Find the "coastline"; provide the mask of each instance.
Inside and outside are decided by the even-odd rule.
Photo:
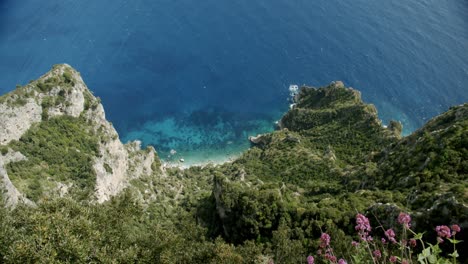
[[[217,156],[213,156],[209,159],[205,159],[201,157],[197,158],[192,158],[184,159],[183,163],[181,160],[173,161],[169,161],[161,160],[163,165],[161,165],[163,169],[174,168],[178,168],[182,170],[188,169],[192,167],[200,167],[213,166],[217,166],[233,162],[241,156],[242,152],[234,155],[226,154]]]

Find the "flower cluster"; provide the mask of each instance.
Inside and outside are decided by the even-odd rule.
[[[402,212],[402,213],[399,214],[398,218],[398,222],[403,225],[406,229],[409,229],[411,225],[410,222],[411,222],[411,218],[410,215]]]
[[[347,262],[343,259],[339,259],[337,263],[337,257],[333,254],[333,249],[330,245],[331,239],[330,235],[326,233],[322,233],[321,237],[320,238],[320,249],[316,252],[319,256],[323,257],[323,259],[330,262],[330,263],[347,264]],[[308,256],[307,259],[307,263],[310,264],[314,264],[315,260],[313,256]]]
[[[329,253],[326,253],[324,257],[326,259],[333,263],[336,263],[336,256],[333,255]]]
[[[396,240],[395,237],[395,231],[394,233],[393,229],[389,229],[385,231],[385,235],[390,242],[394,244],[398,242]]]
[[[331,236],[326,233],[322,233],[320,240],[321,241],[320,248],[321,248],[318,253],[320,256],[322,253],[322,249],[325,250],[325,253],[323,257],[333,263],[336,263],[337,258],[335,257],[333,253],[333,249],[330,246]]]
[[[375,250],[374,249],[373,254],[376,259],[380,259],[382,256],[381,251],[379,250]]]
[[[410,229],[411,223],[411,218],[409,214],[404,213],[400,213],[397,219],[399,224],[403,225],[403,231],[399,240],[393,228],[386,229],[382,226],[380,226],[384,231],[384,237],[381,238],[381,244],[373,239],[370,234],[372,229],[369,219],[362,214],[356,214],[356,224],[355,229],[363,242],[352,241],[352,251],[357,255],[351,255],[356,263],[372,262],[375,263],[397,263],[406,264],[413,263],[414,258],[413,251],[417,244],[418,239],[425,252],[417,255],[418,261],[424,261],[430,258],[431,260],[444,260],[444,257],[440,256],[441,251],[438,245],[433,245],[426,243],[422,240],[423,234],[417,234]],[[328,233],[322,233],[320,237],[320,247],[317,252],[321,262],[335,264],[347,264],[346,260],[342,258],[338,260],[330,245],[331,237]],[[448,239],[454,245],[460,241],[455,240],[454,236],[461,231],[460,226],[455,224],[450,226],[442,225],[435,227],[437,234],[439,243],[442,243],[444,238]],[[313,256],[307,256],[307,264],[314,264],[315,260]],[[454,246],[454,253],[448,255],[454,258],[454,264],[458,255]],[[415,238],[408,238],[406,234],[413,234]],[[431,247],[429,252],[424,248],[428,246]],[[397,252],[400,254],[395,255],[391,254]]]
[[[437,235],[441,238],[450,238],[451,236],[451,231],[449,227],[444,225],[440,226],[437,226],[436,229]]]
[[[357,214],[356,217],[356,223],[355,230],[358,231],[361,240],[366,241],[370,241],[373,239],[372,238],[369,234],[372,229],[370,225],[369,220],[368,218],[361,214]]]
[[[343,259],[339,259],[338,264],[347,264],[346,260]]]
[[[416,239],[410,239],[409,241],[409,245],[414,248],[415,246],[416,248],[417,243]]]
[[[326,233],[322,233],[321,237],[320,238],[321,242],[320,246],[321,248],[325,248],[329,246],[330,244],[331,237]]]
[[[455,234],[460,232],[461,230],[460,226],[456,224],[455,224],[451,226],[452,231],[452,235],[455,236]]]
[[[457,225],[455,224],[450,227],[450,228],[447,226],[446,225],[436,226],[436,230],[437,234],[438,235],[437,240],[439,243],[443,243],[444,239],[443,241],[444,238],[450,239],[451,237],[456,235],[456,233],[460,232],[461,228]]]

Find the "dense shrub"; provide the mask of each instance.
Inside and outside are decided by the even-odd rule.
[[[84,120],[67,116],[61,116],[47,120],[35,125],[24,135],[17,141],[12,142],[9,146],[13,149],[20,152],[26,156],[27,160],[11,163],[7,167],[8,175],[19,190],[26,194],[28,198],[37,201],[42,197],[44,188],[49,190],[53,184],[52,180],[68,183],[72,183],[75,191],[78,196],[86,196],[92,193],[94,189],[95,179],[95,173],[92,167],[93,157],[98,156],[98,138],[93,133]]]

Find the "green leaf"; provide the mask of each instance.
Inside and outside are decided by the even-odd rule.
[[[438,244],[434,246],[431,246],[432,250],[432,254],[437,256],[438,255],[442,252],[442,251],[439,246]]]
[[[453,253],[449,254],[450,257],[454,258],[458,258],[459,256],[458,252],[457,251],[456,249]]]
[[[427,258],[421,254],[418,254],[418,262],[422,264],[425,264],[426,263],[425,259]]]
[[[437,263],[437,257],[435,255],[431,255],[427,257],[429,258],[428,259],[429,263]]]
[[[449,238],[447,239],[453,244],[457,244],[463,242],[462,240],[451,239]]]
[[[420,255],[421,255],[425,258],[426,258],[431,255],[431,248],[427,248],[423,250]]]

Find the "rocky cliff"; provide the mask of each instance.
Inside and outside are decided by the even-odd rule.
[[[30,140],[40,140],[41,132],[49,128],[40,125],[44,122],[53,122],[69,128],[73,134],[72,123],[94,137],[89,141],[96,145],[95,151],[89,156],[92,169],[93,186],[89,186],[93,191],[93,197],[99,202],[105,201],[129,185],[130,180],[152,174],[154,170],[159,170],[159,166],[152,166],[160,162],[153,147],[142,152],[139,142],[132,142],[125,145],[120,141],[117,133],[111,123],[106,120],[104,109],[99,99],[92,94],[83,81],[79,73],[68,65],[55,65],[52,70],[36,80],[5,95],[0,98],[0,146],[2,150],[0,157],[0,173],[8,202],[14,204],[21,200],[31,202],[27,194],[33,189],[41,189],[43,193],[65,195],[75,188],[83,188],[72,179],[67,179],[60,177],[61,171],[44,172],[45,175],[15,175],[15,180],[11,180],[8,174],[7,165],[21,161],[38,161],[30,167],[40,167],[45,170],[61,160],[47,160],[39,152],[21,153],[20,148]],[[77,144],[75,149],[68,149],[71,143],[65,141],[70,136],[64,135],[64,142],[55,142],[55,138],[44,140],[44,144],[56,144],[57,149],[64,150],[66,155],[73,151],[81,153],[85,151],[81,143]],[[58,122],[67,118],[72,118],[67,122]],[[41,198],[36,195],[35,199]]]

